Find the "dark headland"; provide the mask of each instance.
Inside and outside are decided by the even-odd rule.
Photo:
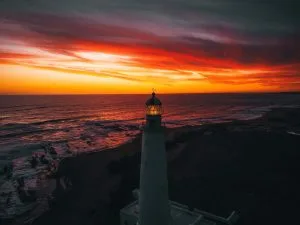
[[[166,143],[168,155],[169,189],[170,199],[203,210],[226,217],[235,209],[241,217],[238,223],[242,225],[291,224],[298,224],[299,220],[300,184],[299,179],[300,163],[300,109],[282,108],[270,111],[261,118],[247,121],[235,121],[226,123],[205,125],[197,127],[186,127],[166,130]],[[56,190],[57,201],[53,203],[51,209],[33,222],[34,225],[90,225],[94,224],[119,225],[119,210],[132,201],[132,190],[138,187],[141,140],[140,134],[136,139],[115,149],[65,159],[60,166],[58,175],[70,179],[73,185],[71,190],[65,192],[60,189]]]

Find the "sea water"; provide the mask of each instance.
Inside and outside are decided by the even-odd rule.
[[[51,144],[58,153],[68,151],[77,153],[91,151],[97,151],[118,146],[132,139],[140,132],[138,128],[143,123],[145,114],[145,102],[151,95],[55,95],[51,96],[0,96],[0,162],[14,159],[29,155],[35,151],[40,151],[45,143]],[[300,94],[286,94],[196,94],[156,95],[161,99],[164,109],[163,120],[168,128],[189,125],[200,125],[204,123],[214,123],[239,119],[252,119],[260,116],[265,112],[275,107],[294,107],[300,104]]]

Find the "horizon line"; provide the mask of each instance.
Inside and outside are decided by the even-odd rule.
[[[0,96],[76,96],[95,95],[148,95],[152,93],[153,92],[148,92],[150,93],[91,93],[93,94],[86,93],[82,93],[78,94],[74,93],[51,93],[49,94],[45,93],[31,94],[23,93],[25,94],[17,93],[18,94],[10,93],[0,93]],[[258,92],[252,91],[254,92],[197,92],[187,93],[189,92],[183,93],[162,93],[156,92],[157,94],[162,95],[188,95],[207,94],[300,94],[300,91],[279,91],[281,92],[273,91],[266,91]]]

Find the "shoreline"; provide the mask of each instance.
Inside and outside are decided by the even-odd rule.
[[[166,144],[168,160],[170,191],[170,200],[174,200],[222,215],[227,214],[227,211],[240,210],[239,208],[229,208],[235,205],[231,203],[226,206],[223,202],[218,205],[209,205],[216,201],[210,193],[209,189],[217,187],[206,187],[218,182],[211,181],[214,173],[218,173],[219,169],[224,167],[223,162],[233,160],[229,148],[224,154],[222,146],[213,146],[218,142],[226,142],[226,138],[246,138],[250,135],[258,136],[262,135],[298,137],[288,132],[300,133],[300,121],[294,123],[288,114],[294,114],[299,120],[300,108],[275,108],[258,118],[250,120],[238,120],[229,122],[172,128],[166,128]],[[50,209],[32,222],[37,225],[56,224],[65,224],[65,222],[72,224],[118,224],[119,209],[130,203],[133,199],[131,192],[138,187],[141,140],[141,133],[133,140],[117,147],[96,152],[85,152],[73,157],[64,159],[59,163],[58,176],[62,178],[66,177],[72,181],[72,189],[67,192],[56,189],[57,201]],[[198,162],[193,161],[200,155],[194,150],[202,145],[202,149],[211,148],[216,152],[213,156],[208,152],[201,153],[206,160],[202,162],[201,171],[211,171],[206,175],[193,170],[191,166],[199,167]],[[207,159],[214,160],[215,155],[220,155],[215,163],[218,169],[207,163]],[[194,202],[188,191],[194,192],[202,202]],[[205,189],[195,179],[201,178]],[[242,209],[242,218],[248,218],[246,213]],[[231,148],[237,148],[234,146],[242,143],[231,143]],[[213,200],[204,197],[205,195],[210,196]],[[199,188],[199,194],[195,189]],[[212,184],[207,183],[208,179]],[[240,224],[250,224],[246,222]]]

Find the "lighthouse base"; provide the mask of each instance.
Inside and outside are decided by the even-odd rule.
[[[176,202],[170,201],[172,222],[171,220],[171,225],[231,225],[235,223],[238,217],[234,211],[228,218],[225,218],[218,216],[196,209],[192,211],[188,209],[188,206],[180,204]],[[120,212],[120,225],[137,225],[139,214],[139,210],[138,201],[135,201],[123,208]],[[143,224],[138,224],[141,225]]]

